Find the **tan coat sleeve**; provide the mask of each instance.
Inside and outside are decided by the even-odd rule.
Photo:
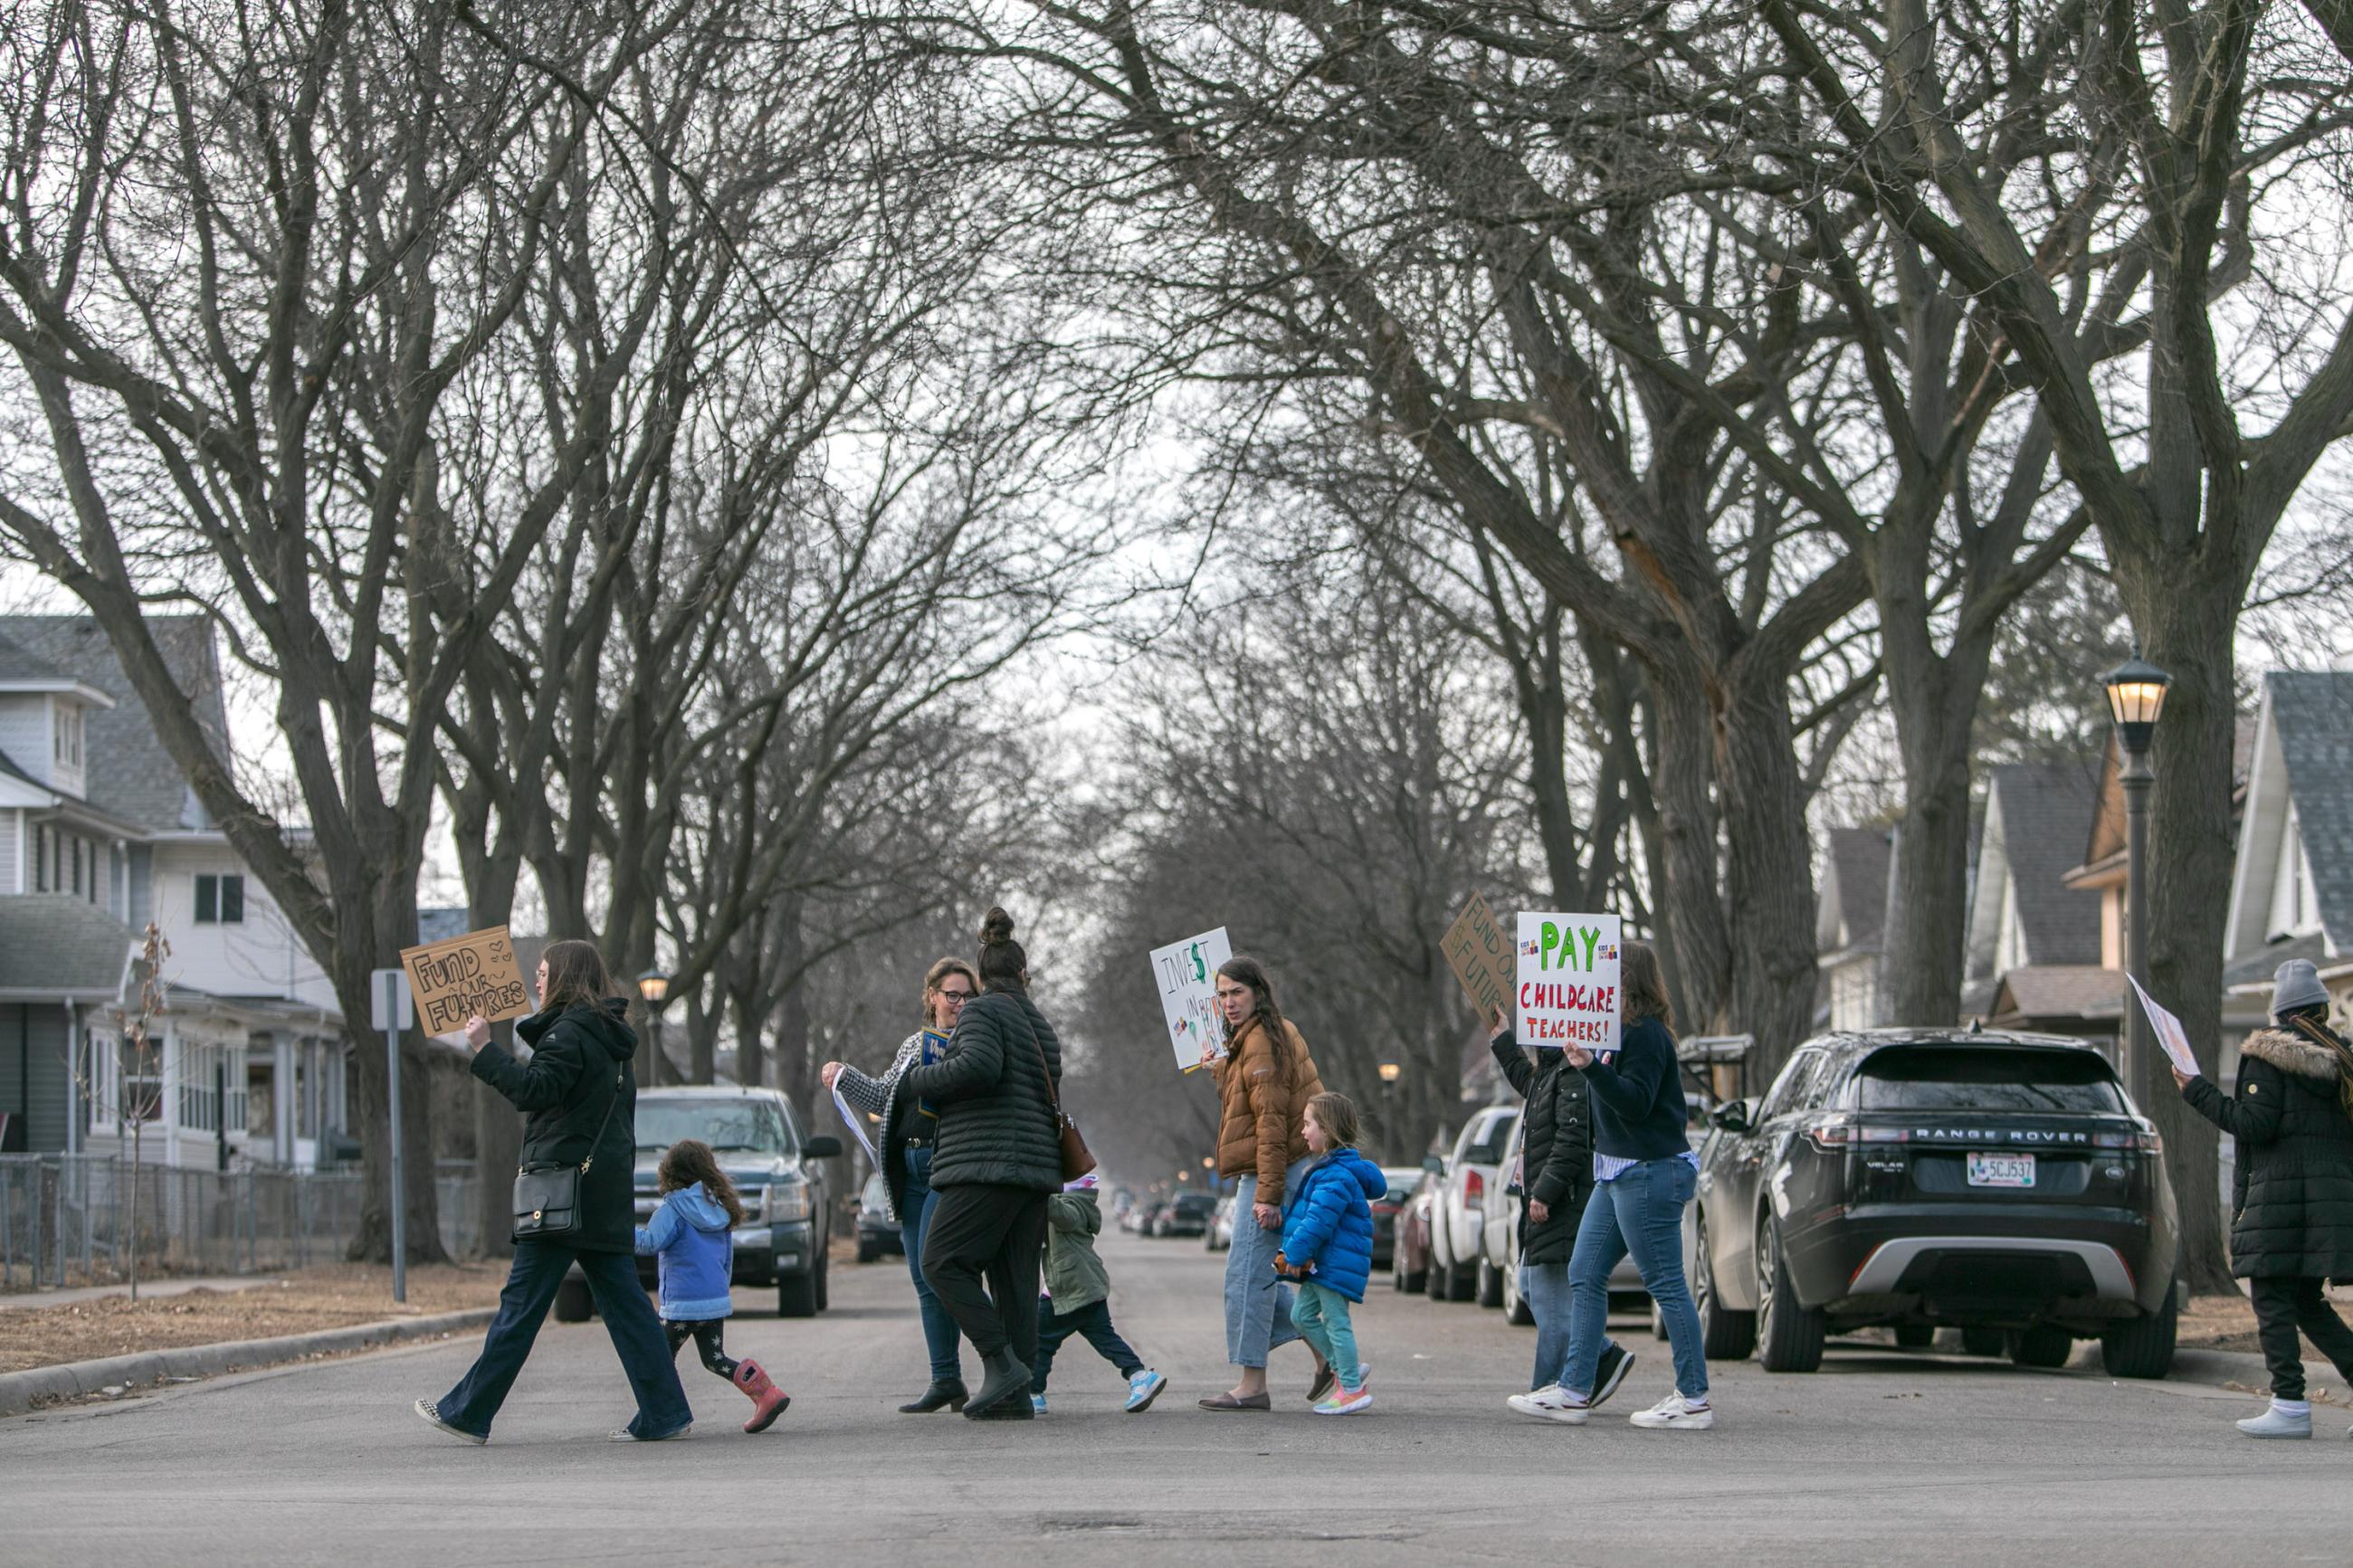
[[[1280,1206],[1283,1201],[1285,1178],[1296,1118],[1291,1084],[1275,1068],[1272,1051],[1262,1038],[1262,1030],[1253,1042],[1258,1047],[1238,1068],[1246,1074],[1244,1090],[1255,1130],[1257,1148],[1258,1202]]]

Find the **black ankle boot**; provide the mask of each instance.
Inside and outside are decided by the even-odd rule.
[[[924,1394],[915,1401],[900,1406],[899,1411],[903,1414],[928,1414],[943,1408],[959,1411],[966,1405],[969,1391],[959,1378],[950,1378],[933,1381]]]
[[[1029,1368],[1018,1362],[1007,1348],[984,1358],[985,1377],[980,1391],[968,1401],[963,1413],[968,1418],[987,1418],[998,1410],[1015,1401],[1021,1403],[1024,1414],[1028,1414],[1028,1394],[1032,1378]]]

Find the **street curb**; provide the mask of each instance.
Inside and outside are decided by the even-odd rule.
[[[495,1308],[479,1308],[420,1318],[389,1320],[301,1334],[132,1353],[0,1374],[0,1418],[24,1414],[41,1399],[82,1397],[112,1386],[134,1387],[159,1384],[172,1378],[203,1377],[456,1332],[485,1326],[495,1314]]]

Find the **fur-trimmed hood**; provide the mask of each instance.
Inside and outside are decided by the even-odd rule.
[[[2242,1055],[2263,1060],[2284,1072],[2326,1083],[2337,1079],[2346,1058],[2329,1047],[2300,1034],[2278,1028],[2264,1028],[2250,1035],[2241,1047]]]

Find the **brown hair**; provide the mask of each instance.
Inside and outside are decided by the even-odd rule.
[[[593,942],[567,938],[549,943],[543,955],[547,970],[547,983],[541,1008],[542,1013],[554,1016],[574,1005],[597,1006],[615,993],[603,956]]]
[[[1356,1148],[1361,1136],[1360,1118],[1353,1101],[1344,1095],[1329,1090],[1312,1097],[1305,1107],[1306,1113],[1313,1115],[1327,1135],[1333,1147]]]
[[[982,987],[982,983],[973,964],[961,957],[949,956],[939,959],[932,965],[925,974],[921,1003],[923,1027],[932,1027],[932,999],[938,993],[944,979],[951,974],[960,974],[968,980],[976,994]]]
[[[1021,991],[1026,989],[1027,957],[1025,950],[1014,938],[1014,923],[1010,915],[1000,907],[992,907],[985,916],[978,935],[979,949],[976,979],[983,989]]]
[[[718,1164],[713,1149],[702,1140],[683,1139],[671,1145],[661,1157],[658,1169],[659,1190],[665,1194],[700,1184],[727,1214],[732,1226],[742,1226],[748,1217],[734,1186]]]
[[[1661,966],[1653,947],[1642,942],[1623,942],[1621,949],[1622,1019],[1629,1026],[1647,1018],[1655,1018],[1671,1032],[1674,1026],[1673,1007],[1665,988]]]
[[[1289,1067],[1289,1030],[1271,994],[1271,981],[1263,966],[1253,958],[1236,954],[1218,968],[1218,975],[1249,987],[1253,994],[1253,1009],[1241,1026],[1226,1025],[1226,1038],[1230,1049],[1252,1021],[1258,1023],[1266,1033],[1276,1073],[1286,1079]]]

